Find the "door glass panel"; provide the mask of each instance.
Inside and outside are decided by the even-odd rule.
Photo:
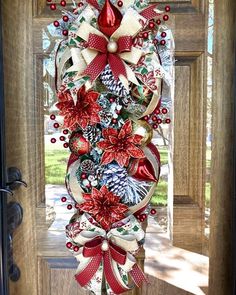
[[[55,56],[57,47],[60,39],[57,39],[56,29],[53,25],[49,25],[43,32],[43,48],[44,52],[43,63],[43,77],[44,99],[44,137],[45,159],[45,190],[47,214],[47,222],[51,223],[50,230],[59,230],[63,229],[72,214],[73,213],[68,211],[61,200],[63,197],[68,198],[65,186],[65,177],[67,164],[69,153],[67,145],[68,139],[68,133],[62,129],[61,123],[62,119],[58,114],[58,110],[56,106],[57,100],[55,88]]]

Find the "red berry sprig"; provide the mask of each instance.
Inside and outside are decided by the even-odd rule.
[[[160,107],[156,108],[152,114],[145,116],[142,118],[146,121],[151,125],[153,129],[157,129],[159,125],[163,123],[168,124],[170,124],[171,120],[170,118],[166,118],[166,116],[168,113],[168,109],[164,107],[162,108],[158,108]]]

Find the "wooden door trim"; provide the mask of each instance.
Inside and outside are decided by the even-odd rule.
[[[209,295],[234,294],[233,259],[233,252],[235,249],[233,246],[233,226],[235,215],[234,182],[235,184],[234,166],[235,144],[235,127],[233,123],[235,122],[235,107],[236,103],[235,96],[236,42],[235,34],[236,30],[236,4],[235,0],[226,0],[222,1],[215,1],[215,14],[213,64],[213,123],[212,176],[211,213],[210,236],[210,245],[209,249],[210,259]]]
[[[0,294],[4,295],[8,295],[8,246],[7,217],[7,194],[3,192],[0,192]],[[2,36],[2,27],[1,6],[0,8],[0,188],[5,188],[7,180],[6,175],[6,152],[5,139],[6,141],[5,132],[5,107],[4,86],[3,61],[3,52],[2,43],[3,45]]]

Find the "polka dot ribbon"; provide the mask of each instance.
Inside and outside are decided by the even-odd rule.
[[[161,14],[157,13],[154,9],[155,9],[157,5],[155,4],[153,5],[152,5],[143,10],[140,14],[141,15],[147,19],[149,20]]]
[[[117,80],[119,77],[119,75],[124,75],[127,79],[127,75],[125,65],[123,61],[119,55],[119,53],[126,52],[130,52],[132,47],[132,36],[121,36],[117,41],[117,51],[114,53],[109,52],[107,48],[109,41],[105,38],[96,34],[90,33],[88,41],[88,48],[95,50],[99,52],[95,58],[91,62],[87,67],[84,72],[85,75],[89,75],[91,80],[94,81],[104,69],[107,64],[109,64],[115,79]]]
[[[106,241],[101,237],[97,237],[92,240],[86,243],[85,244],[83,250],[83,257],[91,257],[91,259],[87,266],[81,271],[75,275],[76,280],[82,287],[86,286],[89,282],[94,276],[100,265],[103,261],[104,273],[107,281],[110,287],[115,294],[120,294],[130,290],[130,288],[124,286],[124,283],[118,279],[113,268],[113,264],[112,261],[114,261],[122,267],[126,262],[127,254],[125,250],[114,244],[110,241],[107,241],[108,246],[107,249],[102,249],[103,242]],[[145,276],[140,268],[135,264],[130,272],[131,277],[132,277],[135,284],[140,287],[143,281],[147,281]]]

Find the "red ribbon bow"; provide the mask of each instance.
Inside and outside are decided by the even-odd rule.
[[[91,62],[87,67],[84,72],[84,74],[89,75],[92,81],[94,81],[104,69],[107,64],[109,64],[116,80],[118,79],[119,75],[124,75],[127,79],[127,75],[125,65],[121,58],[118,54],[124,52],[130,52],[132,45],[132,36],[122,36],[116,41],[117,48],[116,52],[109,52],[108,47],[109,41],[105,38],[96,34],[90,33],[88,41],[88,48],[93,49],[99,52],[95,58]]]
[[[119,294],[130,290],[131,288],[125,287],[121,284],[117,278],[112,265],[112,260],[116,261],[119,265],[124,265],[126,261],[127,255],[126,251],[111,242],[106,240],[101,237],[97,237],[90,241],[85,244],[83,250],[83,257],[91,257],[91,259],[87,266],[82,271],[75,275],[76,280],[82,287],[86,286],[93,277],[97,271],[102,261],[103,261],[104,273],[107,281],[114,293]],[[146,281],[146,277],[138,266],[139,265],[135,264],[130,272],[130,276],[131,275],[136,285],[140,287],[143,281]],[[103,244],[106,243],[107,248],[105,250]]]

